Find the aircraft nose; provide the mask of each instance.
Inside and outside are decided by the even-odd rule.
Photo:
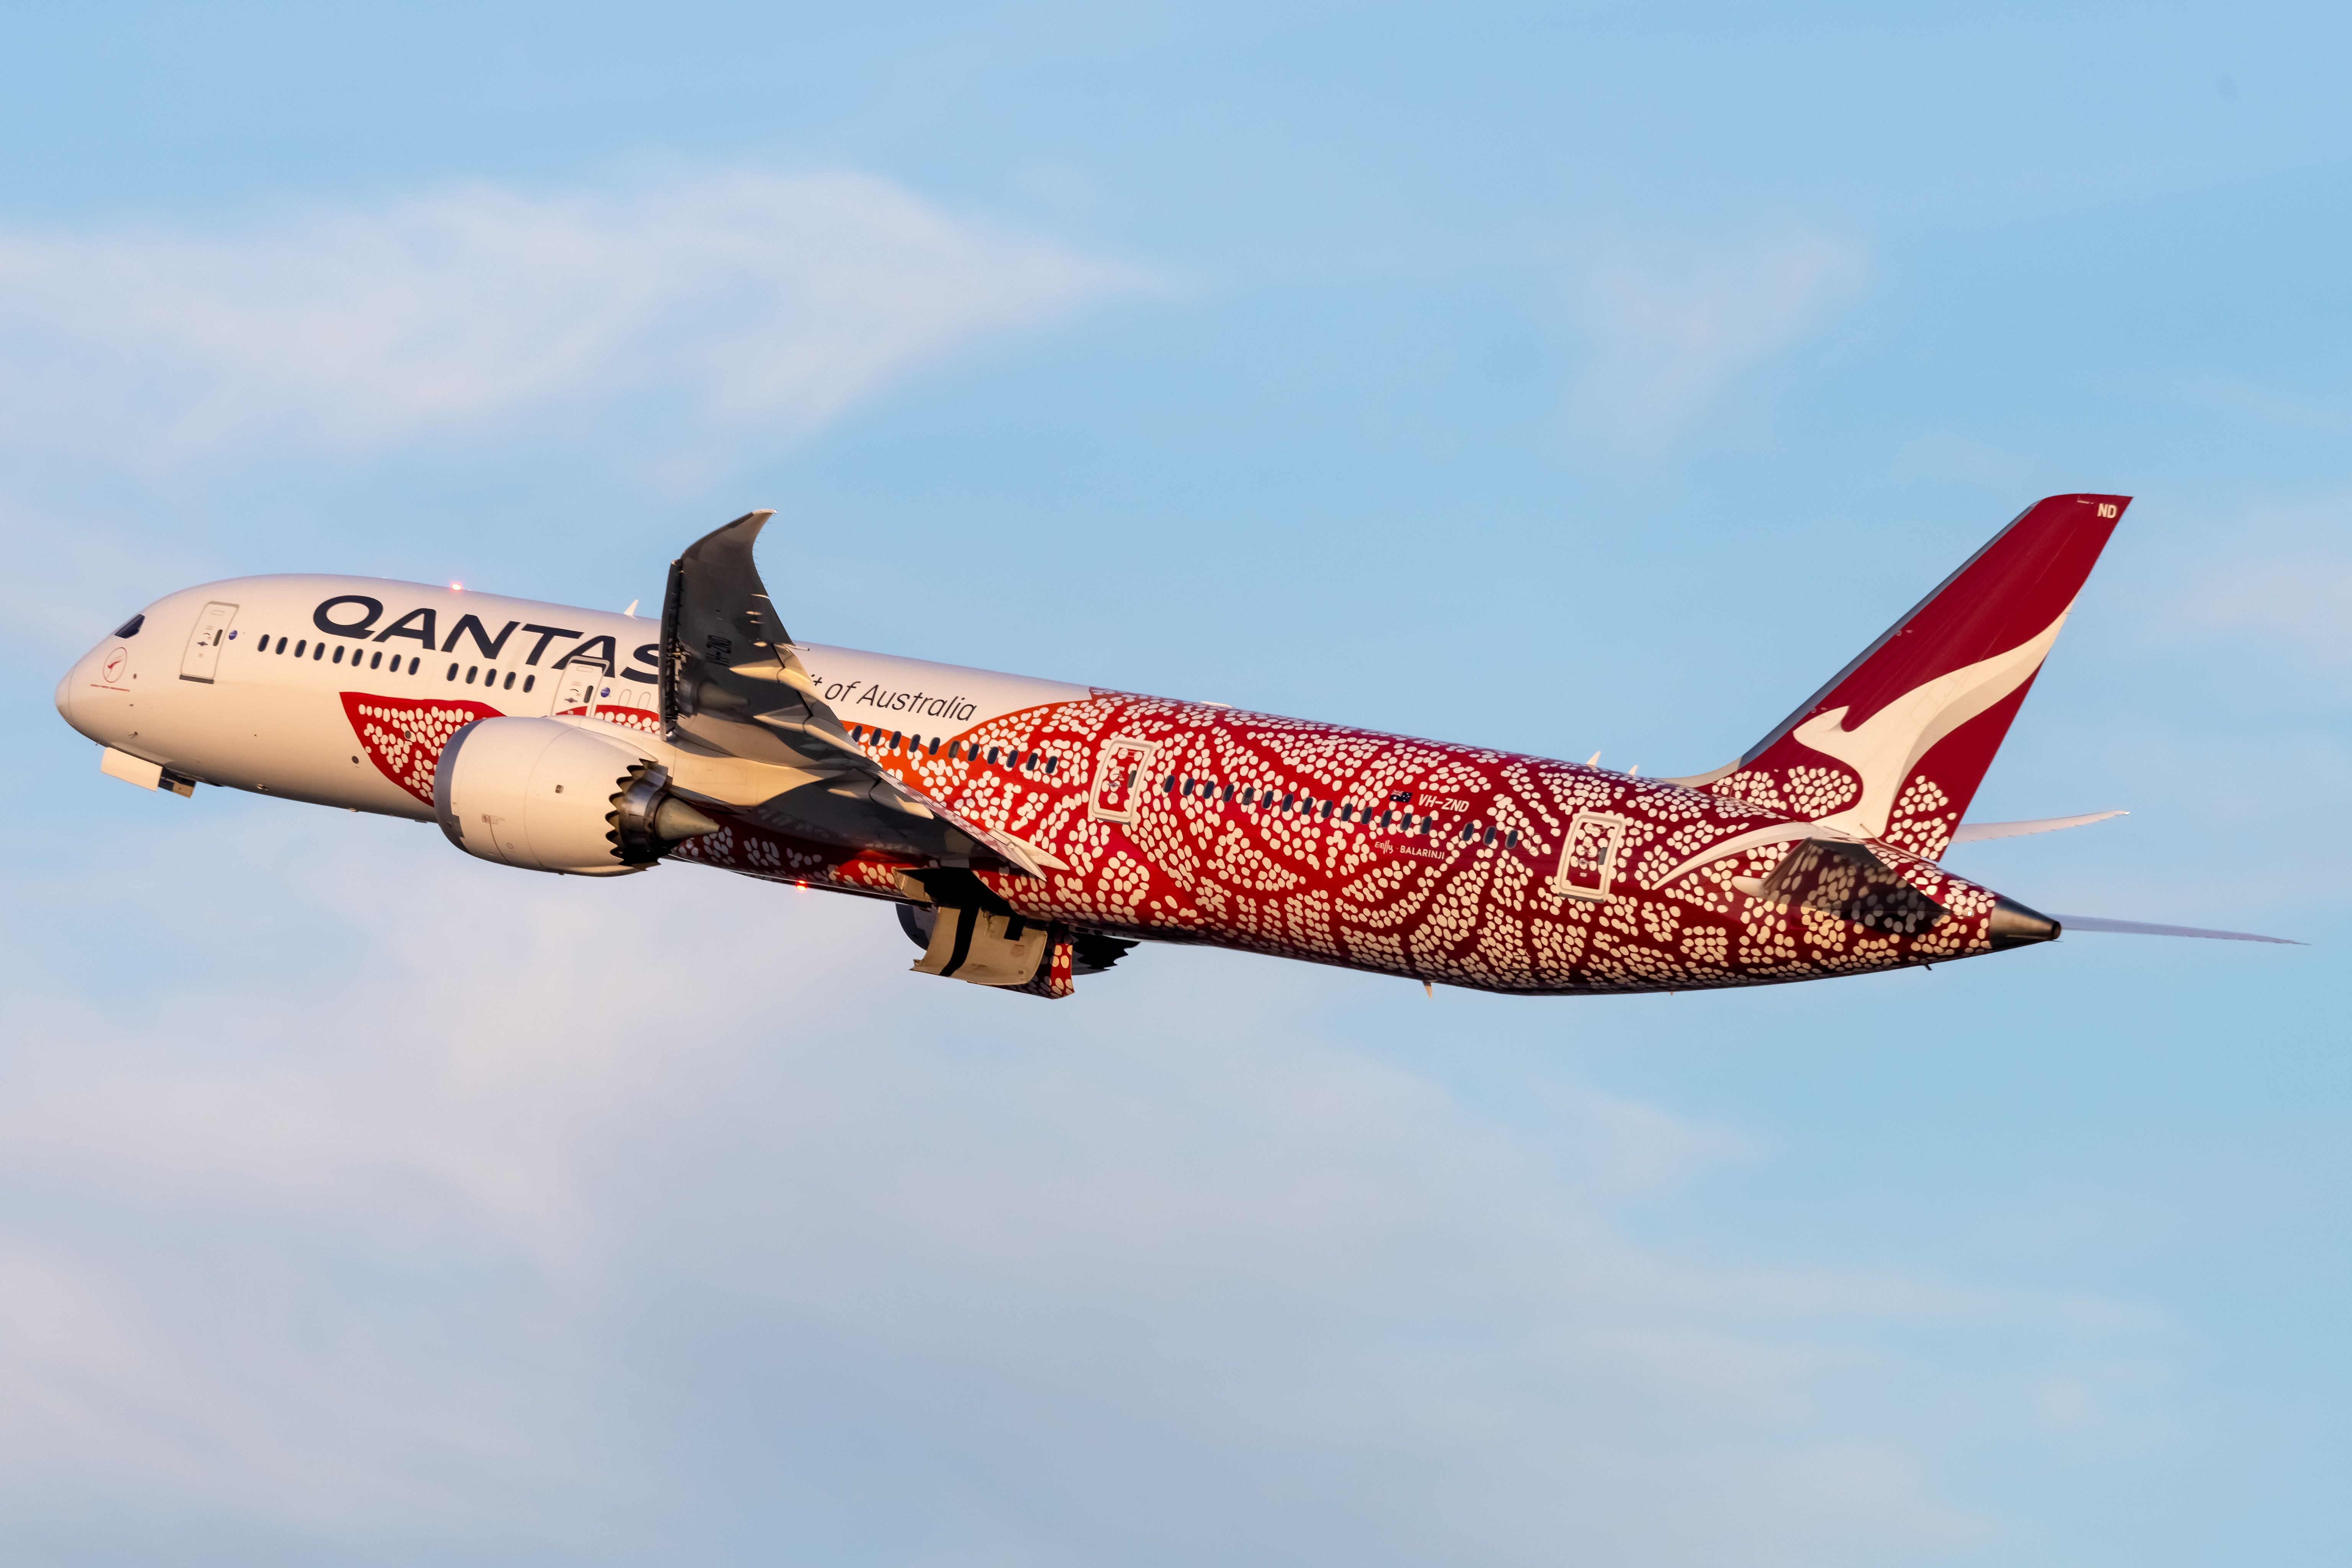
[[[67,723],[88,739],[106,744],[111,743],[111,737],[99,731],[105,724],[108,715],[105,704],[93,704],[79,696],[86,685],[95,679],[108,644],[102,644],[71,665],[58,682],[54,694],[55,706]],[[79,710],[88,707],[94,710],[86,720]]]
[[[2061,935],[2063,928],[2059,922],[2004,896],[1996,895],[1988,930],[1991,949],[1998,951],[2055,940]]]

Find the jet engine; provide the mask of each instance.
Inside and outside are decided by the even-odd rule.
[[[480,720],[457,731],[439,756],[435,783],[435,814],[451,843],[477,858],[518,868],[572,875],[622,875],[648,868],[677,842],[718,830],[719,824],[669,792],[669,773],[616,735],[599,734],[553,719],[512,717]]]

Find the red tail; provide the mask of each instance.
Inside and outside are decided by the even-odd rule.
[[[2044,500],[2021,514],[1732,767],[1708,782],[1713,790],[1807,817],[1934,859],[1943,853],[2087,576],[2131,498],[2071,494]]]

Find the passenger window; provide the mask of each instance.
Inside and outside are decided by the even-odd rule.
[[[509,671],[504,678],[503,689],[512,689],[516,681],[516,672]]]
[[[1058,758],[1049,756],[1045,762],[1045,772],[1049,775],[1055,773],[1057,765]]]
[[[446,678],[448,681],[453,682],[457,679],[459,668],[457,663],[452,662],[448,668]]]
[[[381,668],[383,658],[382,651],[377,651],[371,656],[369,668],[373,669]]]
[[[327,646],[322,642],[314,647],[311,655],[312,661],[320,661],[323,659]]]
[[[303,639],[297,642],[294,653],[294,657],[298,658],[303,658],[307,647],[307,639]]]
[[[1000,748],[992,746],[988,749],[986,759],[989,764],[993,765],[998,763],[1000,755]],[[1171,780],[1171,786],[1172,790],[1173,784]]]
[[[281,636],[277,640],[275,652],[281,656],[288,652],[288,640]]]
[[[527,693],[530,691],[535,684],[535,675],[526,675],[522,689]],[[411,674],[415,672],[417,661],[412,658],[410,664]]]
[[[466,670],[466,683],[470,685],[476,682],[479,667],[469,667]]]
[[[339,644],[335,646],[333,663],[340,666],[343,661],[345,651],[344,645]]]

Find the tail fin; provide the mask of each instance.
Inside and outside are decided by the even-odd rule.
[[[2072,494],[2043,500],[2023,512],[1732,767],[1690,782],[1936,859],[1943,853],[2129,497]]]

